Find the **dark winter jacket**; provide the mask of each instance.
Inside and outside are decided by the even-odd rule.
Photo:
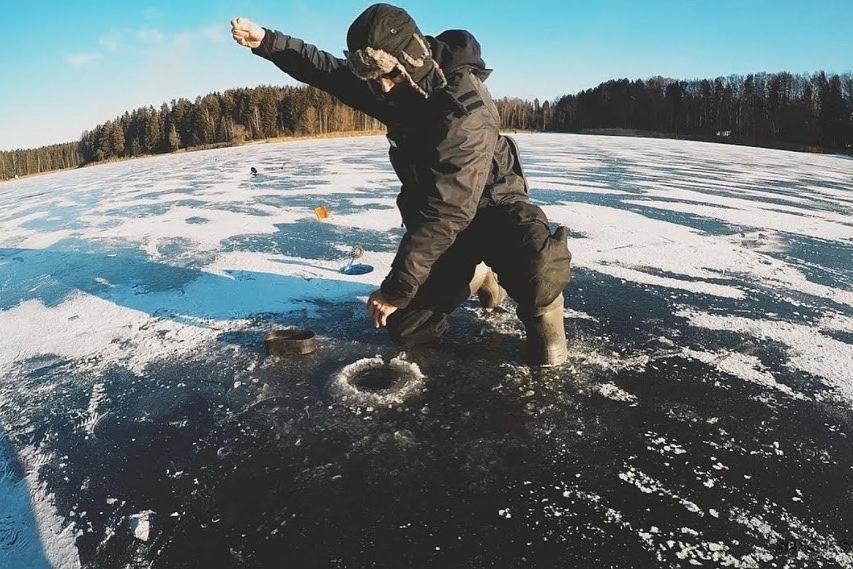
[[[337,57],[291,36],[267,30],[263,43],[253,52],[271,61],[294,78],[332,94],[344,103],[381,121],[387,126],[390,160],[402,184],[397,201],[406,230],[390,272],[382,284],[382,290],[392,303],[400,307],[406,306],[427,278],[434,263],[453,243],[456,237],[472,220],[480,208],[527,200],[527,188],[514,140],[499,134],[500,117],[483,81],[490,75],[481,57],[479,44],[471,34],[462,30],[449,30],[435,37],[425,36],[442,76],[431,75],[418,82],[427,99],[410,89],[396,89],[387,94],[378,93],[372,85],[353,74],[345,59]]]

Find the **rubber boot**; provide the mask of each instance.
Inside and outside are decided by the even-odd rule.
[[[568,355],[567,342],[564,324],[564,314],[563,297],[561,293],[551,304],[535,311],[534,315],[522,318],[527,334],[527,357],[530,365],[545,367],[557,366],[566,362]]]
[[[505,290],[498,284],[497,278],[493,270],[482,262],[476,267],[474,276],[469,285],[470,296],[477,295],[483,308],[489,309],[493,309],[501,305],[506,298],[507,294]]]

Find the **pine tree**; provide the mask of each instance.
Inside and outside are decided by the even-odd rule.
[[[153,107],[144,110],[142,115],[143,127],[142,147],[144,152],[149,153],[154,153],[159,151],[161,141],[160,122],[157,113]]]
[[[168,145],[168,149],[173,152],[179,149],[180,145],[180,137],[179,137],[174,124],[169,124],[168,135],[168,140],[167,138]]]

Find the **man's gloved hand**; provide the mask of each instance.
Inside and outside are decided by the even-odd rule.
[[[367,303],[367,310],[376,328],[387,325],[387,318],[399,308],[390,303],[384,295],[381,290],[375,290],[369,297]]]
[[[265,30],[250,20],[238,16],[231,21],[232,36],[239,45],[250,48],[256,48],[260,46],[265,36]]]

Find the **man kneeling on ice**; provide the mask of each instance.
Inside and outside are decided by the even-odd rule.
[[[499,134],[500,116],[483,82],[489,76],[476,39],[465,30],[448,30],[435,37],[424,36],[405,10],[386,4],[373,4],[358,17],[348,29],[345,60],[295,38],[238,17],[231,22],[233,38],[298,80],[332,94],[346,104],[386,124],[390,159],[402,185],[397,201],[406,230],[388,276],[368,300],[368,310],[375,325],[386,325],[394,342],[408,346],[434,341],[447,330],[447,315],[476,292],[487,307],[499,305],[507,292],[518,304],[517,314],[526,327],[529,361],[536,365],[559,365],[567,359],[567,349],[563,318],[563,290],[570,276],[570,260],[565,227],[551,234],[544,211],[528,202],[528,189],[514,140]]]

